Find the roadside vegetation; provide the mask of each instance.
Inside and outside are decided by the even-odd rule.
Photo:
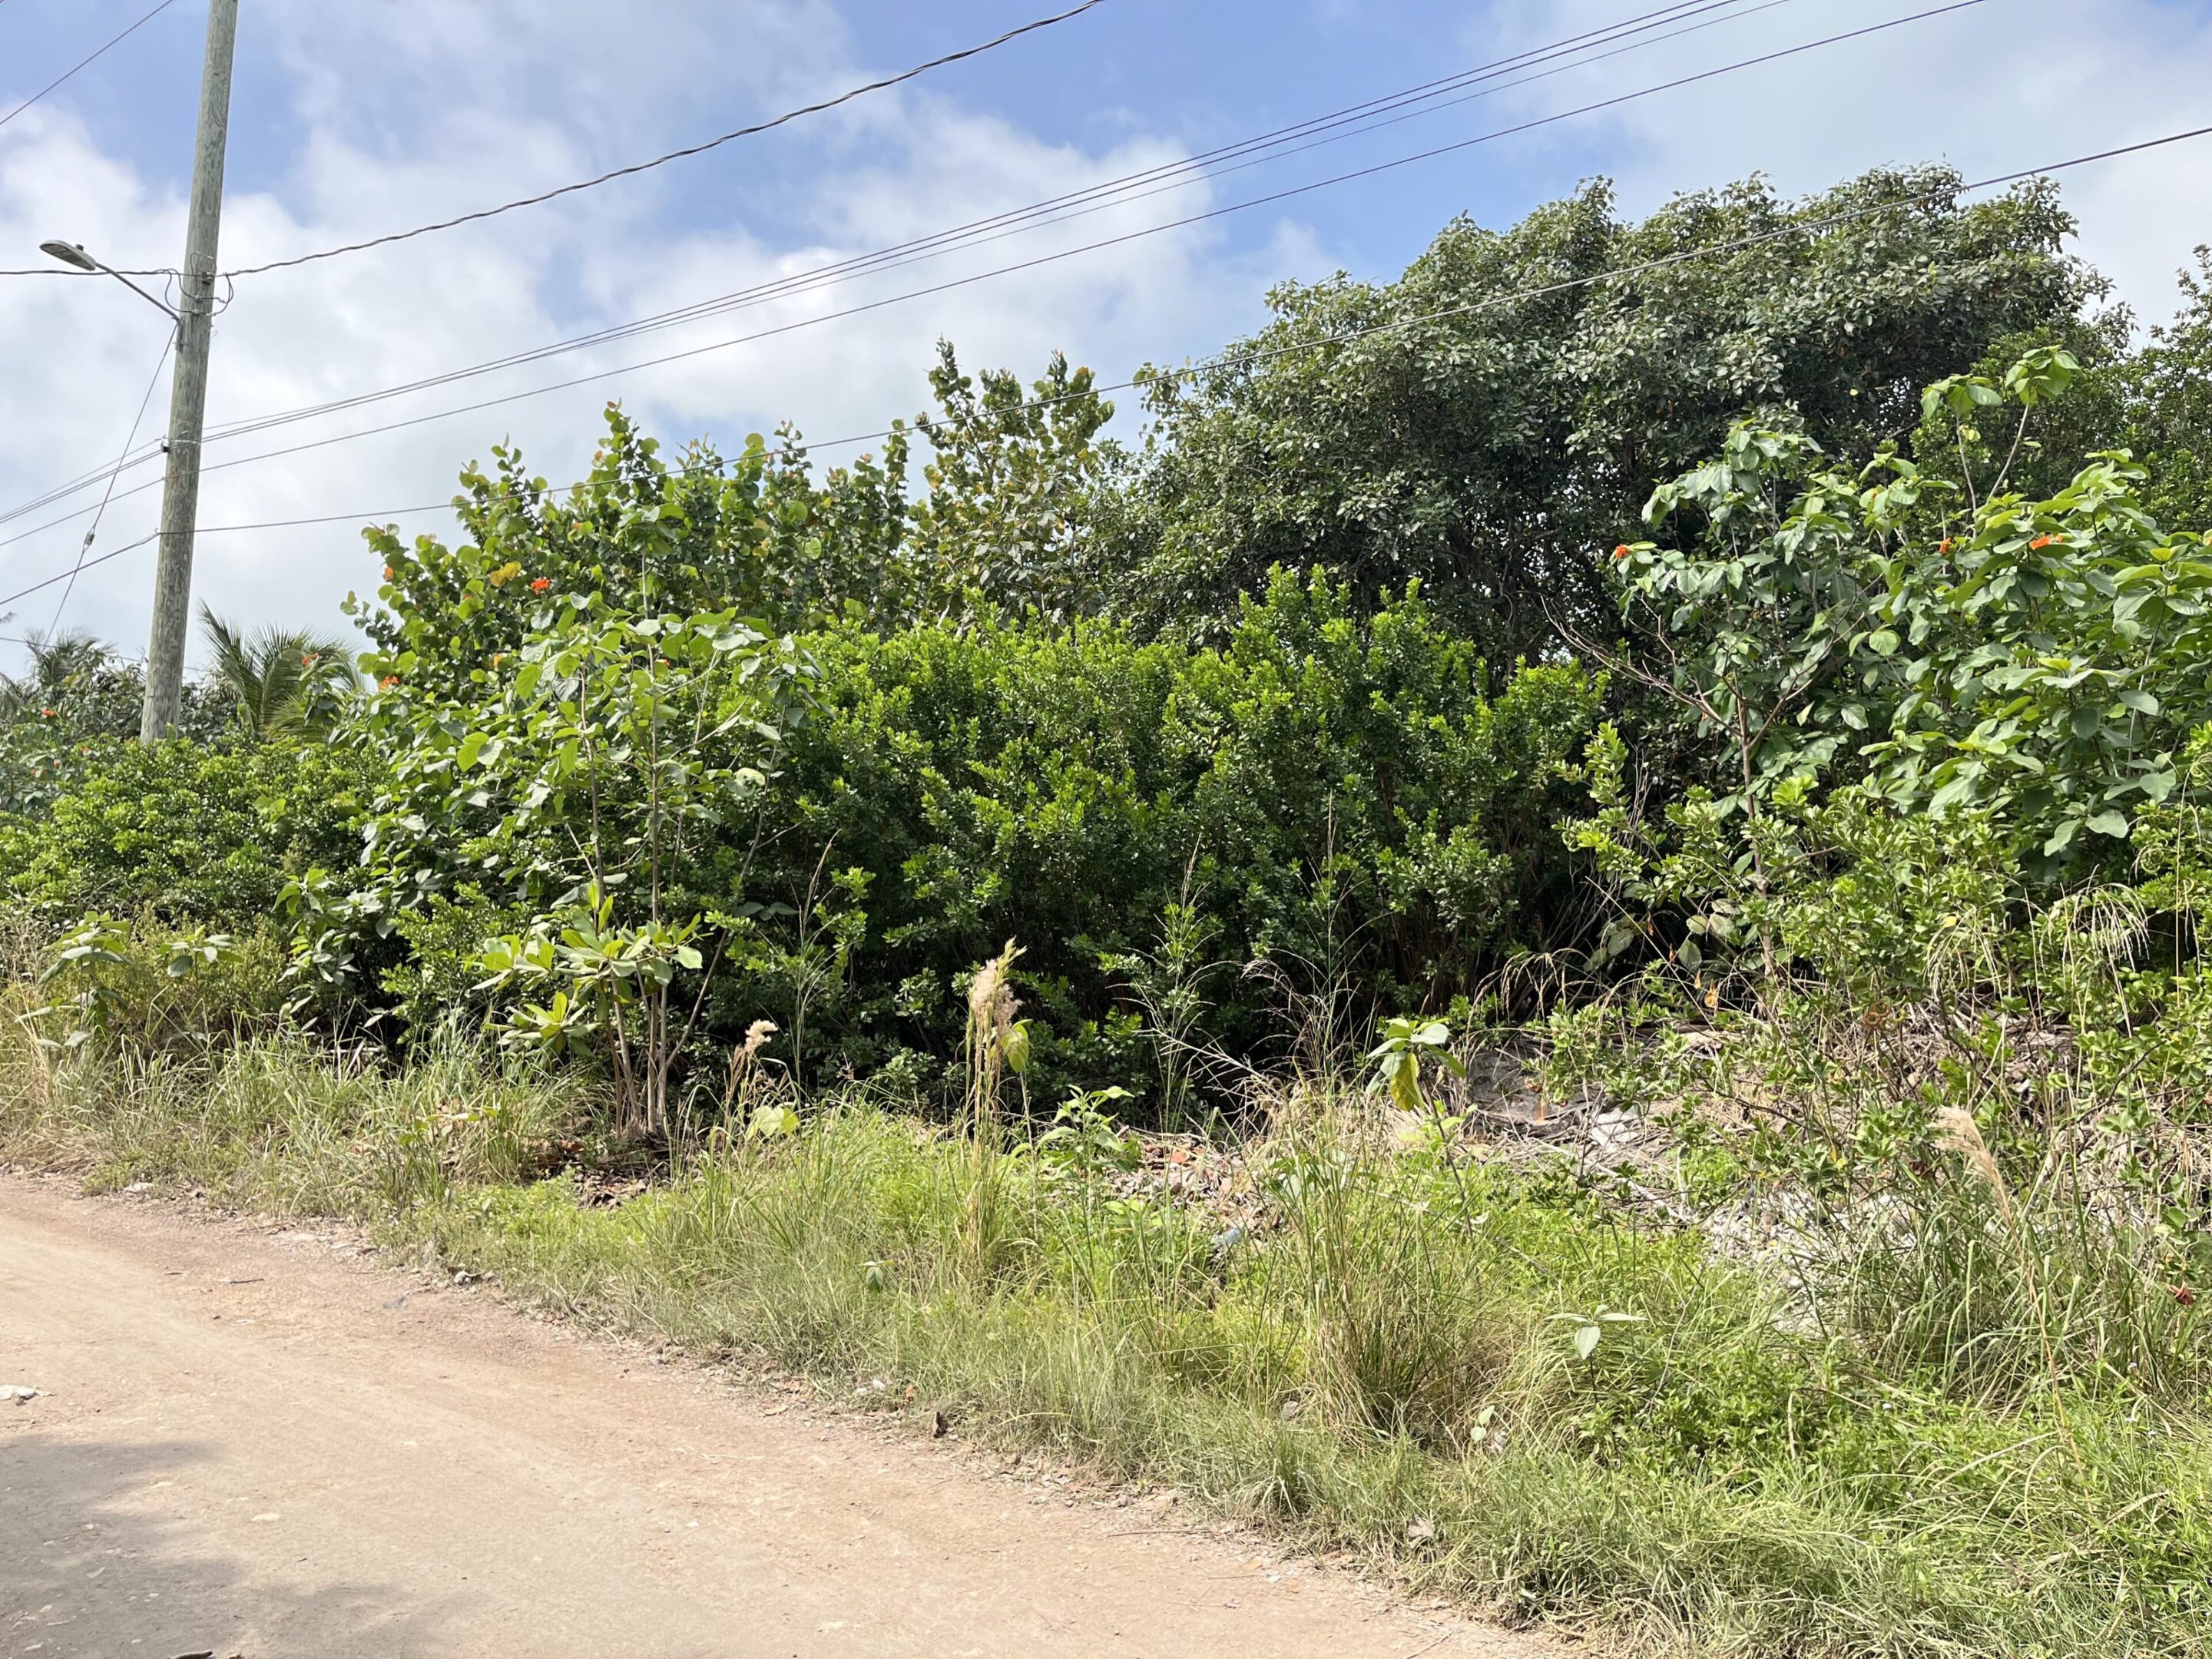
[[[856,1409],[939,1411],[963,1434],[1183,1492],[1515,1620],[1576,1627],[1629,1654],[2202,1655],[2212,1607],[2212,983],[2198,945],[2212,911],[2212,505],[2204,486],[2212,301],[2139,340],[2063,246],[2065,215],[2042,186],[1970,208],[1919,173],[1874,175],[1799,205],[1742,185],[1623,225],[1595,191],[1498,235],[1455,225],[1398,284],[1285,290],[1245,368],[1157,378],[1142,445],[1112,446],[1086,371],[969,377],[942,350],[934,413],[854,467],[816,473],[795,435],[670,459],[617,411],[591,477],[556,492],[507,453],[464,475],[456,544],[373,532],[384,580],[351,608],[368,648],[208,623],[219,672],[194,693],[190,734],[141,750],[131,672],[88,641],[44,641],[0,720],[6,1024],[0,1030],[0,1158],[276,1212],[343,1214],[574,1317],[800,1374]],[[1721,243],[1735,252],[1521,302],[1498,295]],[[1746,251],[1747,234],[1899,203]]]

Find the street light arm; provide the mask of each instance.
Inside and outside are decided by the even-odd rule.
[[[134,282],[102,264],[99,270],[112,276],[161,311],[175,324],[182,322],[179,312]]]
[[[175,307],[164,299],[157,299],[117,270],[113,270],[93,258],[93,265],[117,281],[154,307],[172,323],[181,323],[184,319]]]
[[[179,312],[87,252],[82,246],[56,240],[41,244],[41,251],[62,263],[89,274],[106,274],[119,282],[168,316],[173,325],[182,322]]]

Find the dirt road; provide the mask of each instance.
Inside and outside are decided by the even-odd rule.
[[[846,1419],[812,1420],[811,1395],[771,1404],[700,1370],[523,1317],[481,1296],[374,1265],[342,1237],[204,1220],[158,1203],[79,1199],[61,1184],[0,1176],[0,1383],[43,1390],[27,1404],[0,1398],[0,1656],[163,1659],[198,1652],[265,1659],[500,1655],[784,1659],[787,1656],[1265,1656],[1267,1659],[1535,1659],[1556,1648],[1397,1607],[1363,1586],[1184,1523],[1155,1502],[1088,1496],[1039,1470],[1001,1474],[955,1447]]]

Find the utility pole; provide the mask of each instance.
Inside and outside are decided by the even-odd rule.
[[[169,734],[179,714],[191,598],[191,574],[232,78],[239,0],[211,0],[191,193],[167,446],[168,451],[141,738],[149,744]]]

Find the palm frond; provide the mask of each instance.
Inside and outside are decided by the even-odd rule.
[[[326,722],[337,702],[357,684],[349,648],[343,640],[267,624],[248,635],[217,616],[204,603],[201,607],[202,631],[212,654],[213,678],[232,695],[240,727],[259,739],[312,730]]]

